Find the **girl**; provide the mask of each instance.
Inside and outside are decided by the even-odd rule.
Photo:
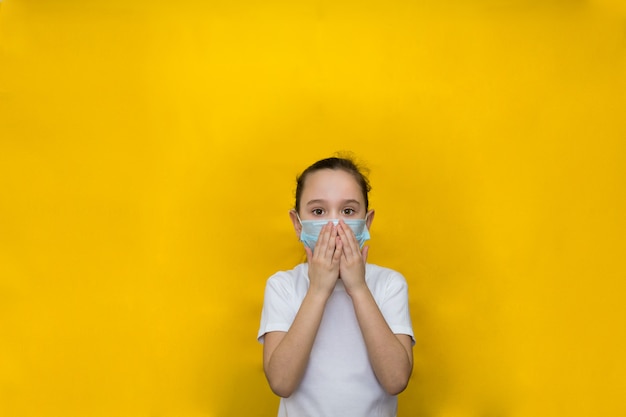
[[[366,263],[368,247],[362,245],[369,237],[369,232],[375,213],[368,206],[369,181],[352,160],[344,158],[328,158],[311,165],[297,179],[295,208],[289,213],[296,233],[304,245],[308,261],[291,270],[275,273],[267,282],[258,340],[264,344],[263,355],[264,370],[272,391],[281,397],[278,417],[349,417],[396,416],[397,395],[405,389],[412,371],[412,346],[414,342],[408,306],[407,284],[403,276],[393,270]]]

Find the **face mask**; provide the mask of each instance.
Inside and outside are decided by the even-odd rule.
[[[327,220],[301,220],[298,215],[298,219],[302,227],[300,235],[300,240],[313,251],[319,235],[323,227],[331,220],[336,226],[340,220],[337,219]],[[370,235],[366,225],[367,215],[365,219],[344,219],[345,224],[352,230],[359,244],[359,248],[363,246],[364,242],[370,239]]]

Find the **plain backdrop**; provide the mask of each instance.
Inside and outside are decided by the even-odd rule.
[[[408,389],[400,397],[400,416],[439,417],[486,417],[625,416],[625,306],[626,198],[626,3],[606,0],[284,1],[3,1],[0,5],[0,415],[15,417],[66,416],[174,417],[275,416],[278,402],[264,381],[260,346],[256,340],[265,282],[272,273],[301,263],[304,253],[289,222],[297,174],[314,161],[347,150],[371,169],[371,202],[375,212],[369,261],[399,270],[407,277],[416,339],[414,373]]]

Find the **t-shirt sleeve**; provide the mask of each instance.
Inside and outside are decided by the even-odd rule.
[[[400,273],[394,272],[389,279],[384,300],[380,307],[382,313],[390,328],[394,334],[405,334],[410,336],[414,344],[415,341],[409,309],[408,294],[408,286],[406,280]]]
[[[292,286],[287,278],[279,275],[275,275],[268,280],[266,285],[260,327],[258,332],[257,339],[260,343],[263,343],[265,334],[274,331],[288,331],[298,310],[293,308],[294,298],[294,292]]]

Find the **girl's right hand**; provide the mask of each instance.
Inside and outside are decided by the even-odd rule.
[[[313,251],[305,246],[309,266],[308,273],[310,284],[309,289],[325,296],[330,296],[336,284],[339,274],[340,260],[342,253],[342,245],[341,241],[337,239],[338,233],[337,227],[330,220],[322,229],[318,238],[317,242]]]

